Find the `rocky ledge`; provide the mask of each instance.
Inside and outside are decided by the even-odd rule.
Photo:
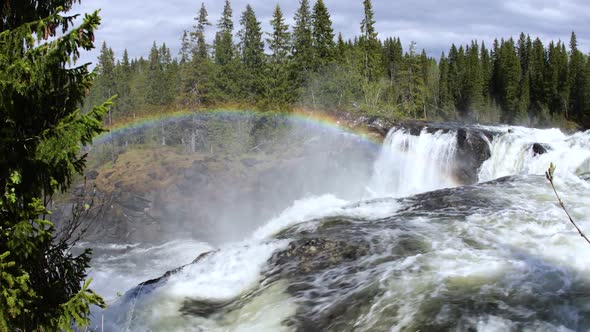
[[[410,120],[396,121],[381,117],[373,116],[356,115],[351,113],[343,113],[337,116],[341,122],[352,128],[362,128],[384,139],[392,128],[401,128],[405,130],[413,136],[419,136],[422,132],[432,133],[443,131],[444,133],[453,132],[457,132],[457,149],[453,173],[458,183],[465,184],[475,184],[478,180],[477,175],[479,169],[485,160],[491,157],[490,144],[496,136],[502,133],[501,131],[495,131],[488,128],[476,125],[462,123],[446,122],[438,123],[415,120]]]

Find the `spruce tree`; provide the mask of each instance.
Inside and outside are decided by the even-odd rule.
[[[260,67],[264,59],[264,44],[262,40],[262,31],[253,9],[249,4],[242,14],[240,22],[242,26],[242,29],[239,34],[241,42],[240,41],[241,60],[245,67],[249,69],[260,70]]]
[[[470,112],[473,113],[479,112],[483,106],[483,77],[481,64],[479,56],[480,54],[479,46],[476,41],[473,41],[468,50],[466,56],[466,73],[464,90],[465,98],[465,109],[460,110],[463,117],[468,116]]]
[[[384,44],[383,66],[392,87],[398,80],[398,76],[401,71],[403,55],[403,49],[399,38],[387,38]]]
[[[572,32],[570,42],[570,52],[568,84],[570,89],[569,94],[569,107],[572,118],[577,120],[581,119],[583,113],[585,100],[585,86],[586,82],[585,67],[585,61],[584,56],[578,48],[577,42],[577,38],[574,32]]]
[[[560,110],[562,110],[562,103],[561,98],[559,94],[559,59],[558,52],[559,54],[559,49],[552,40],[548,45],[547,54],[547,61],[545,75],[545,84],[547,91],[547,101],[549,109],[552,114],[556,114],[561,113]]]
[[[103,104],[83,114],[79,109],[95,75],[89,72],[88,64],[75,65],[81,51],[93,49],[94,32],[100,22],[98,12],[86,15],[76,27],[74,17],[64,15],[71,7],[72,1],[16,1],[0,13],[0,121],[0,187],[3,192],[0,196],[0,318],[0,331],[48,331],[71,330],[73,322],[80,326],[87,324],[91,305],[104,306],[102,299],[91,291],[85,281],[90,259],[90,250],[76,256],[71,250],[73,238],[58,235],[54,226],[48,219],[47,205],[54,193],[67,190],[75,175],[84,172],[85,156],[80,154],[81,146],[90,144],[93,137],[104,130],[101,123],[110,103]]]
[[[503,121],[510,123],[514,121],[518,116],[518,112],[521,76],[521,67],[518,55],[517,54],[514,41],[511,37],[508,41],[504,41],[500,46],[499,65],[499,69],[501,73],[500,82],[499,100],[503,111]]]
[[[145,91],[146,95],[145,99],[148,104],[155,105],[164,105],[164,94],[162,89],[163,79],[163,72],[162,63],[160,58],[161,54],[159,49],[154,40],[148,59],[149,65],[147,69],[147,90]]]
[[[453,101],[454,109],[462,111],[465,107],[465,94],[463,93],[465,73],[464,69],[465,63],[464,49],[461,45],[458,50],[454,44],[452,44],[448,57],[449,65],[448,82],[450,95],[449,98]]]
[[[271,62],[279,64],[285,63],[289,54],[290,44],[290,34],[288,31],[288,26],[285,21],[282,11],[279,5],[277,4],[273,13],[273,17],[270,23],[273,30],[271,34],[269,34],[270,38],[266,39],[266,41],[272,53]]]
[[[124,72],[127,74],[129,74],[131,70],[131,64],[129,58],[128,50],[125,48],[124,50],[122,59],[121,64],[122,67]]]
[[[415,42],[411,42],[408,52],[405,57],[403,70],[401,74],[401,91],[402,105],[407,114],[416,118],[418,114],[422,114],[423,109],[427,98],[427,94],[426,85],[424,79],[423,68],[421,64],[420,57],[416,54],[415,47]]]
[[[371,0],[363,0],[364,12],[364,16],[361,22],[361,37],[360,42],[363,52],[364,59],[363,64],[363,73],[367,81],[374,81],[378,79],[380,75],[380,43],[377,37],[377,33],[374,27],[375,22],[373,9]]]
[[[559,105],[560,113],[563,114],[566,119],[570,119],[570,103],[569,105],[570,91],[569,69],[568,63],[569,59],[565,44],[560,42],[557,47],[558,47],[557,58],[556,58],[558,65],[558,93]]]
[[[291,82],[289,78],[289,57],[291,45],[290,42],[290,34],[281,9],[278,3],[274,11],[272,20],[270,22],[272,29],[272,33],[268,34],[270,38],[266,40],[272,53],[270,57],[270,62],[267,70],[264,94],[267,102],[272,107],[284,108],[292,101],[293,97]]]
[[[263,86],[261,74],[264,72],[263,66],[264,60],[264,44],[262,41],[262,33],[260,25],[251,6],[247,5],[245,10],[242,14],[240,22],[243,28],[239,31],[240,41],[240,57],[243,70],[242,74],[240,78],[241,85],[242,98],[249,102],[256,102],[260,95]]]
[[[127,49],[125,49],[123,55],[121,62],[116,65],[115,70],[115,79],[117,95],[118,95],[117,104],[115,105],[116,109],[114,113],[116,117],[118,112],[120,115],[125,116],[129,114],[133,111],[134,105],[134,101],[131,97],[131,77],[132,71],[128,53]]]
[[[530,54],[531,48],[531,41],[530,36],[528,36],[523,33],[521,33],[519,37],[517,50],[519,59],[521,66],[521,72],[523,76],[528,71]]]
[[[334,61],[335,51],[334,32],[333,34],[332,22],[327,8],[322,0],[317,0],[317,1],[313,8],[312,21],[312,30],[314,54],[314,64],[316,68],[323,67]]]
[[[447,119],[448,114],[452,114],[454,111],[454,100],[450,89],[449,78],[449,61],[444,52],[443,52],[440,59],[439,64],[439,71],[440,75],[439,80],[439,102],[438,107],[443,113],[443,119]]]
[[[547,63],[545,49],[542,42],[539,38],[536,38],[532,45],[531,56],[529,65],[530,79],[530,113],[535,117],[540,117],[542,110],[546,107],[547,99],[547,90],[545,80],[545,75]]]
[[[203,2],[197,15],[194,19],[195,23],[186,44],[183,42],[182,55],[190,51],[190,56],[182,56],[178,70],[179,92],[179,100],[182,105],[187,106],[197,106],[207,102],[210,86],[212,66],[209,53],[210,47],[206,42],[205,33],[207,26],[211,25],[208,19],[208,13]],[[215,47],[216,51],[225,49],[221,45],[221,39],[218,39],[222,33],[218,31]],[[225,24],[234,27],[230,17],[230,22]],[[183,58],[187,58],[191,61],[183,62]]]
[[[484,42],[482,42],[480,53],[480,62],[482,78],[482,96],[484,105],[489,105],[490,99],[490,84],[492,73],[491,57],[488,50],[487,50]]]
[[[499,100],[500,82],[501,75],[500,70],[500,60],[499,62],[500,54],[500,43],[496,38],[493,43],[493,46],[491,50],[491,68],[490,91],[490,95],[493,101],[497,102]]]
[[[338,34],[336,49],[337,47],[337,60],[338,60],[340,64],[342,64],[346,62],[346,57],[347,47],[345,42],[341,33]]]
[[[215,41],[215,63],[221,66],[227,65],[233,60],[234,54],[233,35],[232,35],[234,26],[232,19],[232,11],[230,1],[226,0],[223,11],[222,16],[217,24],[218,30]]]
[[[94,90],[99,100],[105,100],[116,94],[117,94],[116,75],[115,70],[115,56],[113,50],[107,46],[106,42],[103,42],[98,60],[97,71],[100,74],[95,83]],[[110,109],[108,119],[109,124],[112,124],[112,111],[115,109]]]
[[[189,62],[192,58],[192,51],[193,47],[189,33],[187,30],[184,30],[181,39],[181,46],[179,52],[180,60],[180,64],[184,64]]]
[[[195,48],[193,52],[195,57],[201,61],[208,58],[209,47],[206,41],[205,36],[205,31],[206,27],[212,25],[208,20],[208,14],[204,3],[202,3],[200,8],[198,17],[195,17],[195,23],[193,37],[196,41]],[[228,7],[230,16],[230,21],[223,24],[227,27],[232,27],[229,31],[233,30],[233,24],[231,21],[231,9]],[[229,2],[225,5],[229,6]],[[225,14],[225,8],[224,10],[224,16]]]
[[[211,88],[208,93],[210,97],[222,102],[233,101],[240,95],[239,78],[240,72],[238,55],[233,40],[233,31],[234,25],[232,19],[232,11],[230,1],[226,0],[223,11],[222,16],[218,22],[218,30],[215,37],[214,48],[214,63],[212,66],[212,73]],[[200,83],[201,87],[204,84]],[[197,90],[200,90],[197,86]]]
[[[293,38],[292,52],[293,56],[293,71],[296,84],[300,86],[302,85],[306,75],[308,75],[313,65],[313,45],[312,30],[311,13],[308,0],[300,0],[300,5],[295,14],[294,21],[295,21],[292,38]]]
[[[160,99],[158,103],[161,105],[170,105],[174,100],[176,92],[177,82],[176,82],[178,71],[178,65],[175,59],[173,59],[170,50],[164,42],[158,50],[161,72],[161,77],[156,78],[157,86],[159,90]]]
[[[590,60],[586,59],[585,67],[584,71],[586,78],[585,90],[584,93],[586,102],[585,103],[583,113],[579,122],[582,126],[582,127],[587,129],[590,128],[590,102],[588,102],[590,99]]]

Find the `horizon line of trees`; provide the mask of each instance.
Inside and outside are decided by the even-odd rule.
[[[173,57],[167,45],[154,43],[147,58],[130,59],[126,49],[121,59],[116,61],[113,50],[103,43],[98,62],[96,83],[87,99],[89,105],[118,93],[119,98],[113,112],[115,117],[166,107],[205,107],[218,104],[235,103],[250,105],[263,109],[286,110],[297,106],[322,109],[355,111],[399,118],[419,118],[433,120],[457,120],[487,123],[507,123],[533,126],[572,125],[590,129],[590,57],[579,50],[575,33],[571,34],[569,45],[559,41],[544,45],[541,40],[522,33],[518,39],[495,39],[488,50],[484,42],[473,41],[467,45],[452,45],[447,53],[443,52],[438,60],[428,56],[425,50],[418,52],[414,41],[405,50],[399,37],[378,38],[371,0],[363,0],[364,15],[360,25],[360,35],[348,40],[334,33],[330,14],[323,0],[317,0],[312,7],[309,0],[299,0],[293,27],[289,27],[280,6],[276,5],[270,24],[273,31],[264,33],[253,8],[248,4],[239,19],[240,29],[235,33],[230,0],[226,0],[221,18],[217,21],[215,39],[212,45],[206,42],[205,33],[211,26],[205,4],[201,4],[191,31],[183,31],[179,56]]]

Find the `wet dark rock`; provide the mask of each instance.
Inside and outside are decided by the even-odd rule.
[[[143,213],[147,207],[148,209],[150,205],[150,200],[143,197],[137,194],[129,192],[124,192],[118,197],[117,201],[119,205],[128,210]]]
[[[504,177],[492,181],[474,186],[466,186],[454,188],[443,189],[416,195],[402,200],[404,207],[398,211],[398,216],[402,218],[426,216],[432,217],[458,219],[466,217],[475,213],[480,213],[483,211],[496,211],[512,203],[493,194],[493,186],[498,185],[516,183],[519,178],[511,177]]]
[[[491,157],[491,152],[489,143],[493,137],[490,133],[477,130],[463,129],[459,129],[457,132],[457,150],[453,167],[455,177],[463,184],[475,184],[478,180],[478,173],[482,163]]]
[[[367,120],[369,120],[367,125],[370,131],[378,133],[383,137],[385,137],[389,131],[394,125],[393,121],[381,118],[370,118]]]
[[[489,159],[491,155],[490,144],[496,135],[502,132],[487,129],[479,126],[462,123],[445,122],[437,123],[425,121],[415,120],[394,121],[383,117],[356,115],[352,113],[340,113],[336,115],[342,122],[348,124],[349,127],[356,128],[364,127],[370,131],[377,134],[384,139],[392,128],[399,128],[403,129],[411,135],[418,136],[424,131],[430,134],[441,131],[444,133],[453,132],[457,132],[457,149],[453,173],[456,180],[461,184],[475,184],[478,180],[478,173],[479,169],[485,160]]]
[[[491,157],[490,144],[494,137],[501,133],[475,126],[456,123],[432,123],[421,121],[403,121],[395,124],[395,127],[404,129],[412,135],[418,136],[424,131],[428,133],[435,133],[441,131],[444,133],[453,132],[457,132],[457,148],[453,168],[453,174],[456,180],[461,184],[475,184],[478,180],[478,172],[483,162]]]
[[[86,173],[86,178],[89,180],[96,180],[99,174],[99,172],[95,170],[91,170]]]
[[[544,154],[551,150],[551,148],[549,145],[540,143],[534,143],[531,147],[534,156],[536,156]]]
[[[348,262],[353,261],[368,254],[369,250],[369,246],[364,242],[352,240],[353,241],[338,240],[323,238],[305,238],[294,241],[284,250],[275,255],[271,260],[278,266],[291,266],[284,271],[288,274],[309,274]]]
[[[190,299],[186,299],[183,303],[179,311],[185,315],[190,315],[208,318],[212,315],[224,309],[233,302],[220,302],[206,301]]]
[[[205,252],[201,254],[190,263],[192,264],[196,263],[200,261],[211,254],[217,251],[213,250],[211,251]]]
[[[173,275],[179,272],[187,266],[198,263],[201,260],[215,251],[211,251],[200,254],[193,262],[165,272],[162,276],[142,282],[124,294],[123,301],[128,301],[133,299],[139,296],[146,295],[150,293],[162,282],[166,281]],[[211,303],[207,303],[207,306],[211,306]]]
[[[256,159],[252,158],[243,158],[245,159],[241,159],[241,163],[245,166],[250,167],[252,167],[260,163],[261,162]]]

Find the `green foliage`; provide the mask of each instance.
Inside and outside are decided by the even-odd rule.
[[[313,8],[312,19],[312,30],[314,54],[314,67],[316,71],[319,68],[324,67],[334,61],[335,51],[335,44],[331,18],[327,8],[322,0],[318,0]]]
[[[378,35],[374,26],[375,23],[371,0],[363,0],[364,12],[364,17],[361,23],[361,36],[360,43],[363,51],[364,61],[364,65],[363,72],[366,80],[371,81],[379,79],[380,73],[380,43],[377,37]]]
[[[402,107],[407,114],[415,118],[422,112],[426,105],[427,95],[425,79],[422,70],[422,65],[420,62],[420,58],[416,55],[414,42],[412,42],[409,49],[409,53],[406,54],[402,71],[400,74],[400,95]]]
[[[219,28],[215,38],[215,63],[221,66],[228,65],[232,61],[234,56],[233,33],[232,9],[229,0],[226,0],[225,3],[222,16],[219,21],[217,27]]]
[[[282,109],[293,102],[292,85],[291,87],[290,72],[288,67],[291,44],[291,37],[280,6],[277,4],[274,11],[272,20],[270,22],[272,29],[273,29],[266,41],[272,53],[269,59],[264,76],[266,79],[261,80],[263,85],[263,96],[266,101],[266,106],[272,109]]]
[[[269,35],[271,38],[265,39],[272,53],[271,58],[271,63],[276,64],[284,64],[287,60],[290,50],[290,34],[288,31],[288,26],[285,21],[282,11],[278,3],[273,13],[273,17],[270,23],[273,30]]]
[[[242,26],[242,30],[239,32],[241,60],[245,68],[255,70],[260,70],[260,68],[263,64],[264,60],[264,44],[262,41],[262,32],[260,26],[260,22],[258,22],[254,11],[250,5],[247,5],[246,9],[243,13],[240,22]]]
[[[240,22],[243,29],[239,32],[240,40],[240,56],[242,71],[239,79],[242,100],[253,103],[257,100],[263,90],[262,81],[262,75],[264,72],[265,61],[264,56],[264,44],[262,41],[262,32],[254,11],[250,5],[247,5],[246,9],[243,13]]]
[[[165,43],[158,48],[154,41],[148,60],[147,74],[147,87],[145,100],[147,104],[160,106],[169,104],[174,100],[176,93],[175,89],[176,77],[178,74],[178,70],[176,60],[173,61],[169,50]]]
[[[88,100],[96,103],[109,95],[106,91],[115,91],[120,97],[118,105],[113,110],[113,117],[134,115],[138,112],[178,107],[205,107],[215,104],[243,104],[267,110],[285,110],[298,106],[367,112],[394,117],[414,117],[435,120],[456,120],[492,123],[501,122],[540,126],[559,125],[572,126],[571,120],[586,128],[590,127],[590,65],[587,57],[578,48],[575,33],[571,36],[569,53],[563,42],[551,43],[546,48],[541,41],[522,33],[517,40],[495,40],[490,48],[475,40],[466,45],[452,45],[447,53],[436,59],[429,57],[426,51],[418,52],[415,45],[406,51],[398,37],[378,38],[372,1],[363,0],[363,17],[360,23],[360,35],[346,41],[340,34],[335,38],[330,15],[324,1],[318,0],[310,7],[310,0],[301,0],[293,18],[294,24],[291,33],[280,7],[276,5],[270,24],[272,29],[265,40],[270,53],[265,55],[261,27],[252,7],[248,5],[240,18],[239,44],[234,45],[231,1],[226,0],[222,15],[218,22],[212,54],[204,38],[208,20],[205,5],[200,6],[193,31],[183,33],[179,61],[172,60],[167,49],[154,45],[148,60],[134,59],[122,71],[125,61],[115,63],[113,84],[108,70],[99,70],[99,76]],[[107,69],[115,61],[106,45],[99,62],[105,62]],[[107,88],[102,82],[110,82],[113,87]]]
[[[196,44],[193,49],[193,56],[198,60],[202,61],[208,58],[209,45],[207,43],[205,39],[205,30],[206,26],[210,26],[211,24],[208,20],[208,13],[203,2],[202,4],[199,13],[198,17],[195,18],[196,23],[194,27],[194,31],[192,37],[196,40]],[[224,23],[229,26],[231,22]]]
[[[308,0],[300,0],[300,5],[294,16],[295,25],[294,23],[292,38],[292,61],[290,66],[293,85],[298,88],[297,95],[301,95],[305,82],[309,80],[311,75],[311,71],[313,67],[313,58],[314,54],[313,47],[312,24],[311,11]]]
[[[74,176],[81,173],[85,165],[85,155],[80,155],[81,146],[89,144],[95,135],[104,131],[102,121],[108,111],[111,101],[82,113],[79,109],[96,74],[88,72],[88,65],[74,66],[82,50],[93,49],[94,31],[100,22],[98,11],[85,16],[78,27],[71,27],[75,17],[62,15],[65,9],[69,9],[72,1],[43,2],[33,1],[19,3],[2,13],[0,39],[0,151],[3,157],[0,163],[0,280],[0,330],[71,330],[70,321],[82,325],[87,324],[90,305],[104,305],[102,299],[82,285],[90,259],[89,250],[78,256],[71,255],[69,239],[57,238],[53,224],[45,219],[51,213],[45,208],[54,193],[68,188]],[[110,56],[111,51],[105,48],[104,54]]]

